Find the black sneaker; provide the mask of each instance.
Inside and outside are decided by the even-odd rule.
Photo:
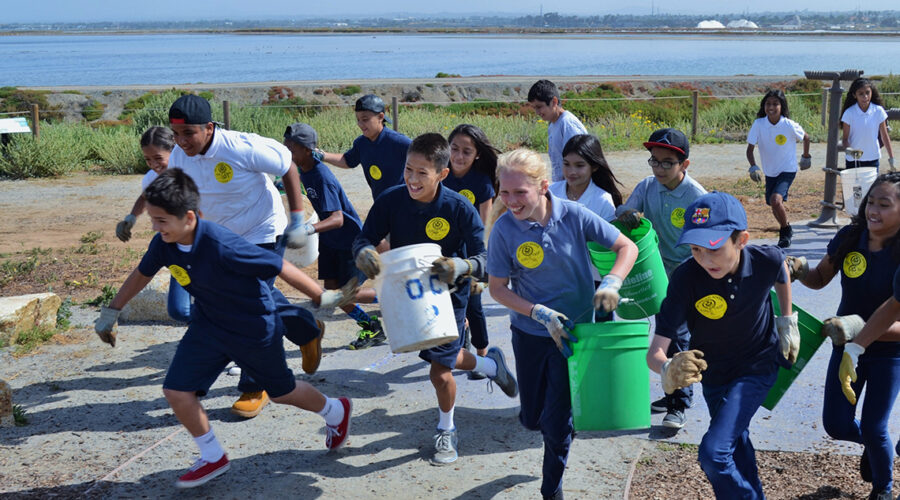
[[[862,455],[860,459],[859,468],[860,477],[861,477],[863,481],[871,483],[872,481],[872,473],[871,464],[868,457],[867,450],[864,448]]]
[[[792,227],[790,225],[783,227],[779,230],[779,238],[777,246],[781,248],[786,248],[790,247],[793,233]]]
[[[386,336],[378,320],[375,316],[371,316],[370,322],[357,322],[361,329],[358,333],[358,338],[348,345],[348,349],[353,350],[359,350],[382,344],[387,340]]]
[[[660,413],[667,412],[668,408],[667,403],[667,399],[665,396],[651,403],[650,408],[652,413]]]
[[[685,414],[683,409],[669,409],[666,415],[663,419],[662,424],[664,427],[676,429],[680,429],[684,427],[686,420]]]
[[[892,500],[892,496],[890,491],[879,489],[873,489],[868,497],[869,500]]]

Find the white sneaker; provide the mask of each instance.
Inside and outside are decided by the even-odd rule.
[[[224,371],[227,375],[232,376],[240,376],[242,372],[240,367],[238,366],[232,361],[226,366]]]

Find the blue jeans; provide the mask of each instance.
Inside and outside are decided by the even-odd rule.
[[[167,310],[168,314],[173,320],[185,323],[189,323],[191,317],[192,307],[190,294],[180,285],[173,276],[170,281],[167,299]]]
[[[872,472],[873,488],[891,491],[894,450],[888,430],[888,423],[894,402],[900,390],[900,342],[875,342],[859,358],[857,370],[857,380],[852,386],[858,397],[865,386],[865,398],[860,419],[856,419],[856,405],[851,405],[844,395],[837,375],[844,349],[841,345],[833,348],[826,375],[823,408],[823,426],[828,435],[836,439],[859,443],[865,445]]]
[[[771,374],[741,376],[721,386],[702,383],[704,397],[710,412],[710,424],[699,445],[698,461],[713,488],[717,499],[765,499],[759,478],[754,449],[749,437],[749,426],[752,418],[766,397],[777,377],[777,366],[773,362]]]

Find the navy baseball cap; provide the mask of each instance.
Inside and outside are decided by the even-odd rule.
[[[284,140],[290,140],[311,150],[315,149],[317,145],[317,133],[314,128],[307,124],[303,123],[294,123],[286,128],[284,135]]]
[[[679,130],[672,128],[663,128],[652,133],[648,141],[643,143],[644,147],[648,149],[655,147],[660,147],[672,150],[682,154],[687,158],[689,155],[689,142],[684,133]]]
[[[730,237],[735,230],[746,230],[748,226],[746,213],[740,201],[728,193],[714,191],[697,198],[685,211],[684,217],[685,221],[681,235],[676,245],[691,244],[710,249],[720,248]]]
[[[180,97],[173,103],[169,110],[169,120],[171,124],[188,124],[203,125],[212,122],[210,103],[207,100],[199,96],[191,94],[187,94]]]
[[[369,111],[377,114],[385,112],[385,106],[383,100],[375,94],[367,94],[356,100],[355,107],[355,112],[364,111]],[[384,119],[390,124],[390,119],[385,115]]]

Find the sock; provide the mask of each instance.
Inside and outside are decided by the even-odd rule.
[[[440,430],[453,430],[455,427],[453,419],[455,405],[449,412],[445,412],[439,409],[439,422],[437,428]]]
[[[369,323],[371,319],[367,313],[361,309],[359,305],[356,305],[352,311],[346,314],[354,320],[359,323],[360,322]]]
[[[477,371],[483,373],[487,376],[491,378],[496,377],[498,371],[498,367],[496,363],[493,359],[482,356],[476,355],[476,366],[473,371]]]
[[[219,442],[216,438],[212,429],[209,432],[201,436],[193,438],[200,451],[201,459],[210,463],[214,463],[220,460],[225,453]]]
[[[372,304],[376,304],[378,303],[378,299],[377,294],[373,299]]]
[[[333,398],[326,398],[326,403],[323,409],[317,413],[325,419],[326,424],[333,427],[338,425],[343,421],[344,415],[344,408],[340,400]]]

